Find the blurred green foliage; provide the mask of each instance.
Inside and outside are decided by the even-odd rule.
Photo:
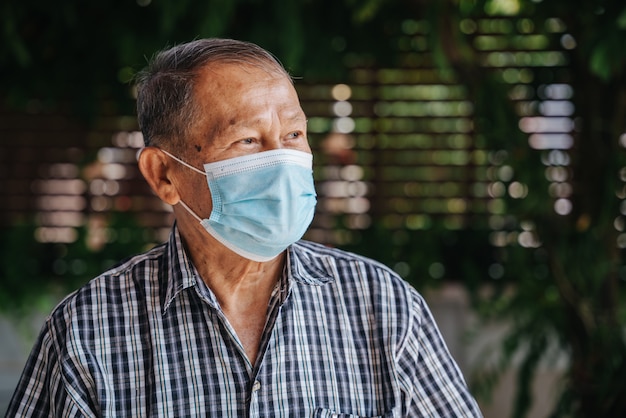
[[[33,310],[48,311],[64,296],[119,262],[131,256],[144,251],[156,244],[151,230],[139,225],[131,214],[121,212],[107,213],[108,223],[107,230],[110,236],[102,247],[96,249],[89,246],[87,242],[88,231],[86,226],[78,228],[78,237],[73,243],[42,243],[35,239],[36,226],[34,221],[17,223],[0,229],[0,311],[16,317],[27,315]]]
[[[480,370],[477,381],[490,385],[512,364],[514,355],[522,353],[518,377],[519,388],[513,415],[522,418],[529,410],[532,398],[532,379],[541,361],[551,362],[550,351],[555,346],[567,354],[569,362],[561,395],[552,416],[601,417],[625,416],[626,412],[626,384],[621,377],[626,371],[624,261],[624,253],[619,244],[624,178],[620,173],[626,163],[624,150],[619,141],[626,131],[626,27],[624,23],[626,4],[620,1],[482,1],[460,0],[456,2],[440,2],[430,10],[437,19],[439,30],[432,34],[443,67],[452,67],[470,91],[476,106],[477,123],[476,130],[489,148],[501,150],[507,157],[504,162],[514,169],[515,179],[529,186],[526,199],[507,199],[506,215],[517,219],[518,225],[531,224],[541,245],[538,249],[512,245],[497,250],[497,258],[505,268],[504,279],[491,285],[492,297],[474,300],[484,318],[508,319],[514,323],[503,344],[503,357],[498,365]],[[563,216],[555,212],[540,152],[528,148],[527,137],[517,129],[516,116],[503,81],[479,67],[472,34],[453,30],[463,21],[499,9],[497,14],[512,17],[518,28],[530,25],[550,33],[553,25],[564,25],[565,31],[559,40],[560,46],[568,50],[567,83],[572,86],[575,111],[574,147],[568,150],[571,161],[566,172],[572,186],[571,211]],[[538,91],[552,80],[551,71],[536,67],[530,84]],[[515,42],[514,34],[509,34],[510,41]]]
[[[554,344],[568,356],[569,364],[553,416],[598,417],[626,416],[626,372],[624,252],[617,244],[620,233],[613,224],[620,215],[622,180],[620,173],[626,162],[619,138],[626,130],[626,4],[621,0],[470,0],[414,1],[378,0],[262,1],[258,0],[94,1],[67,0],[52,2],[6,0],[0,6],[0,95],[5,106],[26,108],[33,98],[50,108],[70,103],[77,114],[90,118],[99,112],[102,98],[115,99],[116,113],[129,114],[134,106],[129,81],[151,53],[167,45],[199,37],[224,36],[251,40],[277,54],[294,75],[310,80],[339,80],[354,59],[380,67],[393,67],[399,60],[391,35],[410,18],[427,21],[429,46],[442,71],[452,71],[469,92],[475,115],[475,137],[482,147],[500,152],[515,172],[514,179],[528,185],[528,198],[507,200],[506,213],[511,233],[519,230],[523,222],[532,224],[542,247],[528,249],[515,244],[493,249],[488,243],[488,231],[475,230],[451,231],[436,224],[427,231],[390,231],[376,218],[370,229],[360,232],[347,248],[368,255],[404,272],[415,287],[437,285],[437,266],[445,268],[447,275],[466,284],[483,319],[511,320],[512,326],[504,342],[499,362],[477,371],[474,382],[487,391],[513,362],[516,353],[522,353],[514,417],[526,416],[531,404],[531,381],[541,361],[547,359]],[[568,173],[572,183],[572,211],[567,215],[556,215],[540,153],[529,148],[528,137],[518,129],[518,117],[509,98],[509,87],[500,75],[481,67],[472,31],[459,30],[475,19],[499,16],[513,18],[519,28],[535,27],[550,32],[550,25],[564,24],[567,36],[559,40],[568,50],[568,82],[574,90],[576,128]],[[2,232],[0,246],[2,285],[0,306],[17,307],[18,300],[29,301],[34,288],[53,288],[73,270],[77,285],[103,269],[102,260],[114,260],[142,250],[148,242],[133,224],[125,224],[133,238],[123,245],[114,242],[96,253],[86,250],[83,237],[71,245],[34,244],[32,224],[16,225]],[[551,72],[536,68],[530,85],[536,89],[551,81]],[[504,266],[500,280],[490,279],[484,272],[493,262]],[[513,44],[518,41],[513,30],[504,33]],[[118,222],[132,222],[122,216]]]
[[[385,36],[386,26],[394,27],[413,6],[408,2],[332,0],[312,1],[209,0],[200,2],[189,0],[164,1],[136,0],[89,1],[69,0],[54,2],[6,0],[0,6],[0,89],[2,100],[11,106],[25,106],[29,100],[40,99],[49,107],[69,100],[75,112],[90,118],[98,109],[98,99],[114,98],[121,114],[132,112],[134,105],[129,82],[135,72],[145,65],[150,55],[166,46],[201,37],[229,37],[253,41],[274,53],[295,76],[307,79],[336,78],[345,72],[344,57],[347,52],[354,53],[386,55],[385,61],[393,59],[391,46]]]

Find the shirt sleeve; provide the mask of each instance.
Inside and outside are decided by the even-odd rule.
[[[469,391],[458,366],[452,357],[439,331],[432,315],[425,301],[417,292],[410,292],[412,301],[411,316],[408,332],[399,348],[397,359],[398,377],[406,395],[404,404],[405,416],[414,417],[428,416],[447,417],[483,417],[475,400]]]
[[[62,364],[55,342],[52,324],[48,321],[44,325],[31,352],[9,405],[5,416],[9,418],[14,417],[79,417],[96,416],[82,408],[68,392],[68,381],[64,375]]]

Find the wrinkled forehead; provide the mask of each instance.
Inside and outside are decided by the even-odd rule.
[[[253,65],[246,63],[222,62],[209,65],[202,68],[198,75],[194,88],[195,99],[207,100],[214,106],[231,103],[245,106],[246,97],[258,95],[267,95],[270,101],[284,97],[289,97],[298,101],[298,96],[291,78],[285,71],[275,66],[267,66]]]
[[[295,118],[305,119],[298,96],[290,77],[284,72],[271,67],[269,68],[236,63],[221,63],[217,65],[206,66],[199,75],[194,90],[194,100],[200,113],[194,122],[194,127],[202,131],[205,136],[209,130],[211,136],[217,136],[227,130],[246,125],[251,126],[264,120],[276,117],[282,122]]]

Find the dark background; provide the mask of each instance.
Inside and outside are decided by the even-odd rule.
[[[447,0],[443,1],[225,1],[7,1],[0,5],[0,306],[8,315],[21,315],[52,293],[61,294],[80,285],[112,263],[163,240],[172,217],[147,188],[134,166],[134,154],[142,142],[136,131],[132,77],[158,48],[201,37],[231,37],[256,42],[276,55],[294,76],[309,122],[319,200],[318,214],[306,238],[365,254],[386,263],[422,291],[454,281],[467,290],[474,309],[482,320],[510,318],[512,325],[502,345],[503,361],[476,371],[471,380],[477,393],[487,393],[516,355],[521,356],[514,416],[524,416],[529,410],[532,378],[554,343],[568,358],[562,393],[554,409],[555,416],[622,416],[626,411],[624,324],[625,185],[624,148],[626,141],[626,7],[622,1]],[[333,87],[346,84],[351,89],[348,97],[333,92]]]

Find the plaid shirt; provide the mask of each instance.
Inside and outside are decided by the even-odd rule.
[[[385,266],[362,257],[301,240],[289,248],[287,266],[268,307],[267,323],[257,361],[253,365],[246,357],[242,345],[226,319],[213,293],[204,285],[183,248],[175,227],[169,241],[108,271],[62,301],[47,320],[34,347],[6,416],[115,417],[394,417],[407,416],[464,417],[481,415],[420,294]]]

